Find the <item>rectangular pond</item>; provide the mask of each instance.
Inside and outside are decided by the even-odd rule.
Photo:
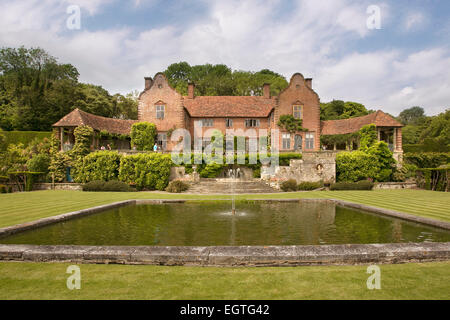
[[[450,231],[340,206],[328,201],[273,202],[257,201],[236,202],[237,213],[232,215],[230,201],[190,201],[185,203],[134,205],[122,207],[22,232],[0,239],[1,244],[61,245],[130,246],[243,246],[352,244],[419,242],[450,242]]]

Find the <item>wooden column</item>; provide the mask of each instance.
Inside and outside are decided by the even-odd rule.
[[[60,139],[60,151],[63,151],[64,135],[64,127],[59,127]]]

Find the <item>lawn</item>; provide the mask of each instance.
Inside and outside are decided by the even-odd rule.
[[[381,265],[381,290],[368,290],[366,283],[368,276],[366,266],[334,266],[283,268],[223,268],[139,266],[109,265],[81,265],[81,290],[70,290],[66,286],[67,277],[66,270],[69,264],[57,263],[32,263],[4,262],[0,265],[0,299],[219,299],[223,300],[244,299],[427,299],[450,299],[450,262],[394,265]]]
[[[381,290],[368,290],[366,286],[367,277],[366,266],[333,266],[282,268],[235,268],[136,266],[114,265],[81,265],[82,289],[71,291],[66,288],[66,270],[68,263],[34,263],[0,262],[0,299],[274,299],[450,299],[450,261],[419,264],[381,265]],[[133,193],[88,193],[73,191],[39,191],[27,193],[0,194],[0,227],[8,226],[68,212],[127,199],[230,199],[230,195],[196,195],[147,192]],[[237,199],[290,198],[333,198],[400,211],[416,215],[450,222],[450,194],[418,190],[381,190],[374,191],[311,192],[285,193],[266,195],[239,195]]]
[[[3,227],[82,209],[128,199],[230,199],[230,195],[201,195],[175,194],[148,192],[122,193],[91,193],[76,191],[37,191],[26,193],[0,194],[0,227]],[[289,198],[332,198],[405,212],[414,215],[450,222],[450,194],[448,193],[419,190],[379,190],[375,191],[320,191],[289,193],[268,194],[239,195],[237,199]]]

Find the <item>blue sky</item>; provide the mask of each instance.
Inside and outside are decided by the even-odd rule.
[[[425,108],[427,114],[438,114],[450,106],[450,0],[376,1],[331,0],[327,1],[301,0],[205,0],[199,1],[119,0],[0,0],[0,46],[42,47],[61,61],[72,63],[81,73],[80,80],[101,85],[113,93],[143,89],[143,76],[152,76],[174,62],[186,61],[192,64],[223,63],[235,69],[255,71],[266,68],[282,73],[288,80],[296,71],[314,79],[313,86],[324,102],[336,99],[362,102],[370,109],[378,109],[397,114],[404,108],[419,105]],[[79,5],[81,12],[81,29],[69,30],[65,24],[70,15],[66,12],[68,5]],[[370,15],[366,9],[374,4],[380,11],[381,29],[368,29],[366,22]]]

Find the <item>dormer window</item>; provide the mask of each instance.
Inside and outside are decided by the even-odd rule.
[[[163,105],[156,105],[156,119],[158,119],[163,120],[165,116],[165,106]]]
[[[296,119],[302,119],[303,117],[303,106],[301,105],[293,105],[293,117]]]

